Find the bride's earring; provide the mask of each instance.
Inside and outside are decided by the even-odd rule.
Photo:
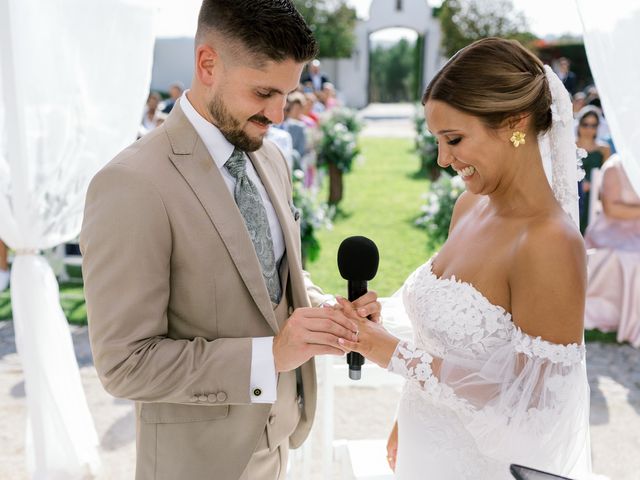
[[[514,131],[510,139],[510,140],[516,149],[521,144],[525,144],[525,138],[526,134],[520,131],[516,130],[517,131]]]

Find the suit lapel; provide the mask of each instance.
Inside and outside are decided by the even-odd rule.
[[[170,159],[197,197],[222,239],[248,290],[259,309],[276,334],[279,329],[257,256],[244,222],[235,202],[229,191],[219,170],[193,127],[177,103],[164,125],[170,140],[173,152],[169,155]]]

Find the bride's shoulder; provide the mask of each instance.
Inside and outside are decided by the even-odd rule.
[[[586,254],[583,240],[577,228],[566,215],[551,215],[531,222],[517,244],[514,253],[514,259],[509,281],[511,294],[513,319],[522,330],[533,336],[539,336],[551,342],[566,344],[580,341],[582,334],[582,324],[584,312],[584,300],[586,288]]]
[[[563,212],[538,217],[527,223],[521,234],[514,250],[514,266],[516,272],[524,271],[529,277],[533,271],[554,271],[558,269],[569,269],[577,273],[585,271],[586,265],[586,252],[583,238],[574,222]]]
[[[541,255],[546,256],[552,252],[558,252],[558,254],[579,253],[583,255],[585,251],[583,238],[578,229],[569,216],[560,211],[546,215],[542,215],[527,222],[521,234],[517,245],[516,254],[523,255],[527,257]]]

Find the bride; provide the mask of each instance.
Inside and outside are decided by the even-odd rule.
[[[591,472],[589,441],[589,388],[586,375],[583,324],[586,281],[586,255],[578,227],[577,195],[578,157],[573,135],[572,110],[569,96],[557,76],[517,42],[488,37],[461,50],[434,76],[423,97],[427,125],[438,141],[440,166],[452,166],[465,182],[466,189],[455,205],[448,239],[439,252],[409,277],[399,294],[413,328],[413,341],[401,341],[378,324],[359,317],[345,299],[339,299],[340,307],[359,320],[358,342],[340,342],[345,350],[358,351],[373,362],[407,378],[389,444],[389,462],[400,480],[508,479],[510,462],[580,479]],[[542,163],[546,162],[552,182],[548,180]]]

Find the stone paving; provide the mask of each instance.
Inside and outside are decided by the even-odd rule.
[[[640,478],[640,376],[640,351],[627,345],[603,344],[593,343],[588,345],[588,374],[591,387],[591,406],[592,446],[595,470],[615,480],[634,480]],[[103,390],[93,367],[86,326],[70,328],[88,402],[100,439],[103,471],[97,480],[125,480],[134,478],[135,426],[132,402],[113,398]],[[12,322],[0,322],[0,426],[0,480],[26,480],[24,449],[26,421],[26,401],[21,363],[15,349],[13,326]],[[335,395],[334,420],[335,438],[351,440],[366,439],[384,439],[392,423],[400,391],[398,387],[337,387]],[[321,479],[317,467],[321,436],[319,415],[313,435],[314,479]],[[335,472],[333,479],[349,480]]]
[[[364,121],[364,127],[361,133],[363,137],[409,138],[415,137],[415,129],[413,117],[417,114],[423,114],[421,108],[417,109],[415,105],[411,103],[401,103],[399,104],[371,104],[359,111],[359,117]]]

